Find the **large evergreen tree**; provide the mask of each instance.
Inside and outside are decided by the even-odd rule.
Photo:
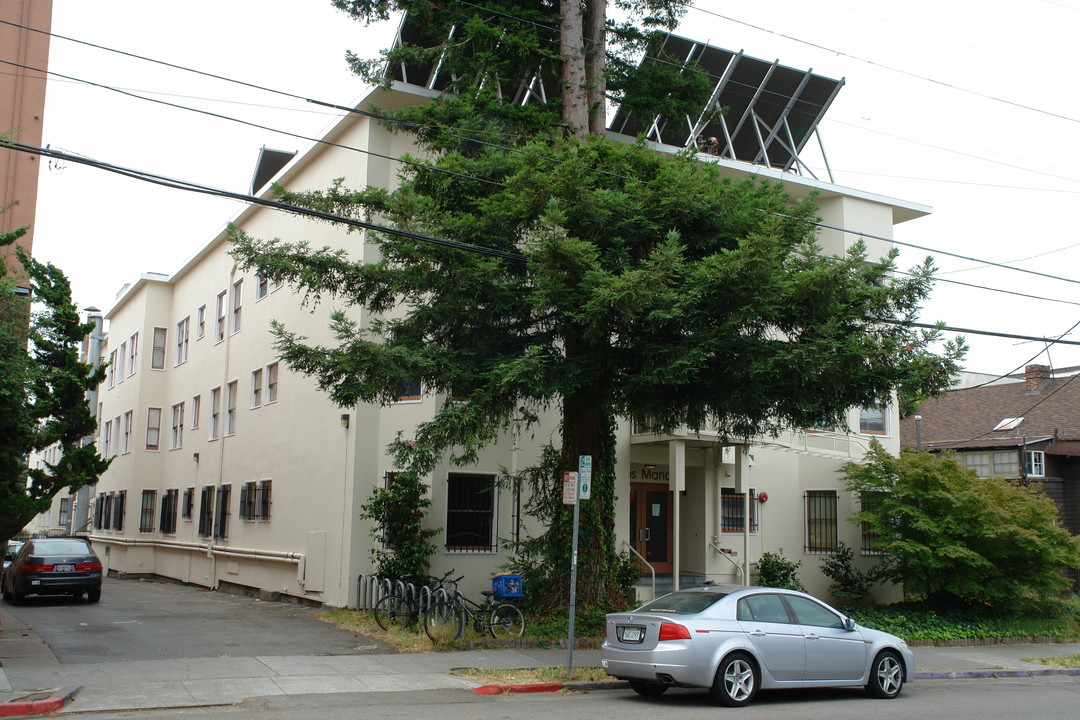
[[[37,514],[48,509],[54,496],[63,489],[94,484],[110,463],[99,456],[93,443],[83,446],[83,439],[93,434],[97,424],[86,401],[86,392],[100,384],[105,371],[78,360],[82,341],[93,328],[93,323],[82,323],[72,299],[69,282],[63,272],[52,265],[35,261],[19,246],[14,253],[30,281],[33,301],[41,306],[31,309],[30,301],[16,296],[6,266],[0,268],[0,371],[0,545],[15,535]],[[30,454],[56,446],[59,458],[40,467],[29,467]],[[9,245],[25,232],[24,228],[0,238],[0,245]]]
[[[390,448],[405,473],[394,480],[421,483],[446,453],[464,464],[516,422],[533,422],[549,407],[560,411],[562,437],[534,478],[534,512],[549,530],[523,548],[547,572],[546,598],[565,605],[570,515],[559,502],[559,478],[583,453],[594,457],[593,500],[582,507],[582,564],[589,567],[577,596],[583,605],[610,601],[616,594],[614,441],[617,422],[630,421],[659,430],[712,427],[736,442],[791,426],[843,425],[847,408],[881,402],[928,363],[952,371],[959,347],[938,358],[929,349],[937,337],[908,327],[931,286],[929,261],[906,276],[893,276],[895,254],[872,263],[859,245],[842,257],[824,257],[814,242],[812,204],[791,202],[777,184],[727,178],[689,156],[663,157],[642,146],[611,143],[587,131],[604,107],[587,93],[603,88],[605,67],[620,98],[645,109],[651,90],[654,107],[702,101],[675,66],[667,95],[654,75],[636,80],[626,53],[649,42],[648,25],[605,25],[619,45],[601,61],[603,37],[566,29],[568,13],[553,2],[443,2],[335,2],[363,20],[378,19],[395,8],[412,10],[427,43],[400,46],[389,53],[392,62],[441,63],[455,84],[438,101],[397,112],[394,127],[413,133],[427,160],[404,165],[398,189],[348,188],[343,178],[324,192],[296,193],[280,189],[284,201],[348,217],[371,218],[416,235],[370,234],[382,257],[365,265],[349,256],[296,243],[257,240],[234,228],[235,252],[244,267],[367,311],[362,324],[340,311],[333,314],[334,347],[311,346],[291,328],[275,326],[278,348],[289,367],[314,376],[337,403],[390,402],[402,377],[420,377],[427,392],[447,398],[435,418]],[[507,103],[504,90],[539,70],[565,78],[561,106]],[[679,3],[638,0],[616,5],[658,17],[657,27],[675,23]],[[604,3],[580,2],[582,27],[593,27]],[[566,43],[580,48],[584,82],[561,66],[575,55]],[[377,63],[350,58],[357,70],[372,77]],[[588,120],[569,104],[585,98]]]

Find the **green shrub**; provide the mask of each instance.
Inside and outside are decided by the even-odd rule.
[[[842,542],[838,542],[835,551],[822,562],[821,569],[824,575],[834,581],[829,587],[830,592],[838,601],[848,601],[859,602],[868,596],[876,580],[874,571],[864,572],[854,566],[854,550]]]
[[[802,563],[789,560],[777,553],[765,552],[758,562],[758,582],[761,586],[796,590],[805,592],[805,588],[797,576],[797,572]]]

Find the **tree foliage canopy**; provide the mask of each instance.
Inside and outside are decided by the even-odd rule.
[[[33,299],[41,308],[32,310],[28,301],[16,298],[5,266],[0,271],[0,347],[0,542],[11,538],[37,514],[49,508],[54,496],[62,489],[94,484],[110,462],[99,457],[95,444],[82,445],[83,439],[95,433],[96,421],[87,404],[86,392],[99,384],[104,376],[104,367],[95,368],[79,360],[80,343],[93,328],[93,323],[82,323],[72,299],[69,283],[63,272],[50,264],[43,264],[28,256],[22,248],[16,248],[16,256],[29,277]],[[59,458],[40,467],[28,467],[29,454],[57,446]],[[0,244],[11,244],[21,232],[0,238]]]
[[[851,519],[867,524],[876,535],[875,548],[886,556],[889,579],[903,584],[908,596],[944,604],[959,604],[1012,610],[1058,597],[1069,584],[1060,571],[1066,567],[1080,567],[1080,540],[1057,524],[1057,507],[1037,485],[1026,486],[1003,478],[982,478],[958,464],[954,454],[904,450],[895,458],[874,441],[863,463],[849,463],[842,469],[848,489],[861,494],[874,494],[874,503]]]

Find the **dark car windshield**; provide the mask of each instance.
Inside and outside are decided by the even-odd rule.
[[[724,597],[727,593],[717,592],[695,591],[677,591],[655,600],[639,608],[636,612],[648,612],[678,614],[695,614],[701,612]]]
[[[78,540],[63,540],[58,539],[54,540],[36,541],[33,545],[31,554],[36,555],[91,555],[92,551],[86,542]]]

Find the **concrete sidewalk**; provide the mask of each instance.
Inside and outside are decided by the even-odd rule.
[[[75,712],[230,705],[255,697],[290,695],[476,688],[478,684],[449,674],[455,668],[524,668],[564,666],[567,661],[567,650],[513,649],[439,653],[309,656],[185,658],[155,661],[61,664],[38,635],[6,613],[0,643],[0,717],[48,712]],[[1080,675],[1080,670],[1066,670],[1025,662],[1019,658],[1060,656],[1080,653],[1080,644],[1051,644],[1043,645],[1003,645],[950,648],[915,648],[918,679],[969,677],[1016,677],[1050,674]],[[574,667],[600,666],[599,650],[575,650]]]

